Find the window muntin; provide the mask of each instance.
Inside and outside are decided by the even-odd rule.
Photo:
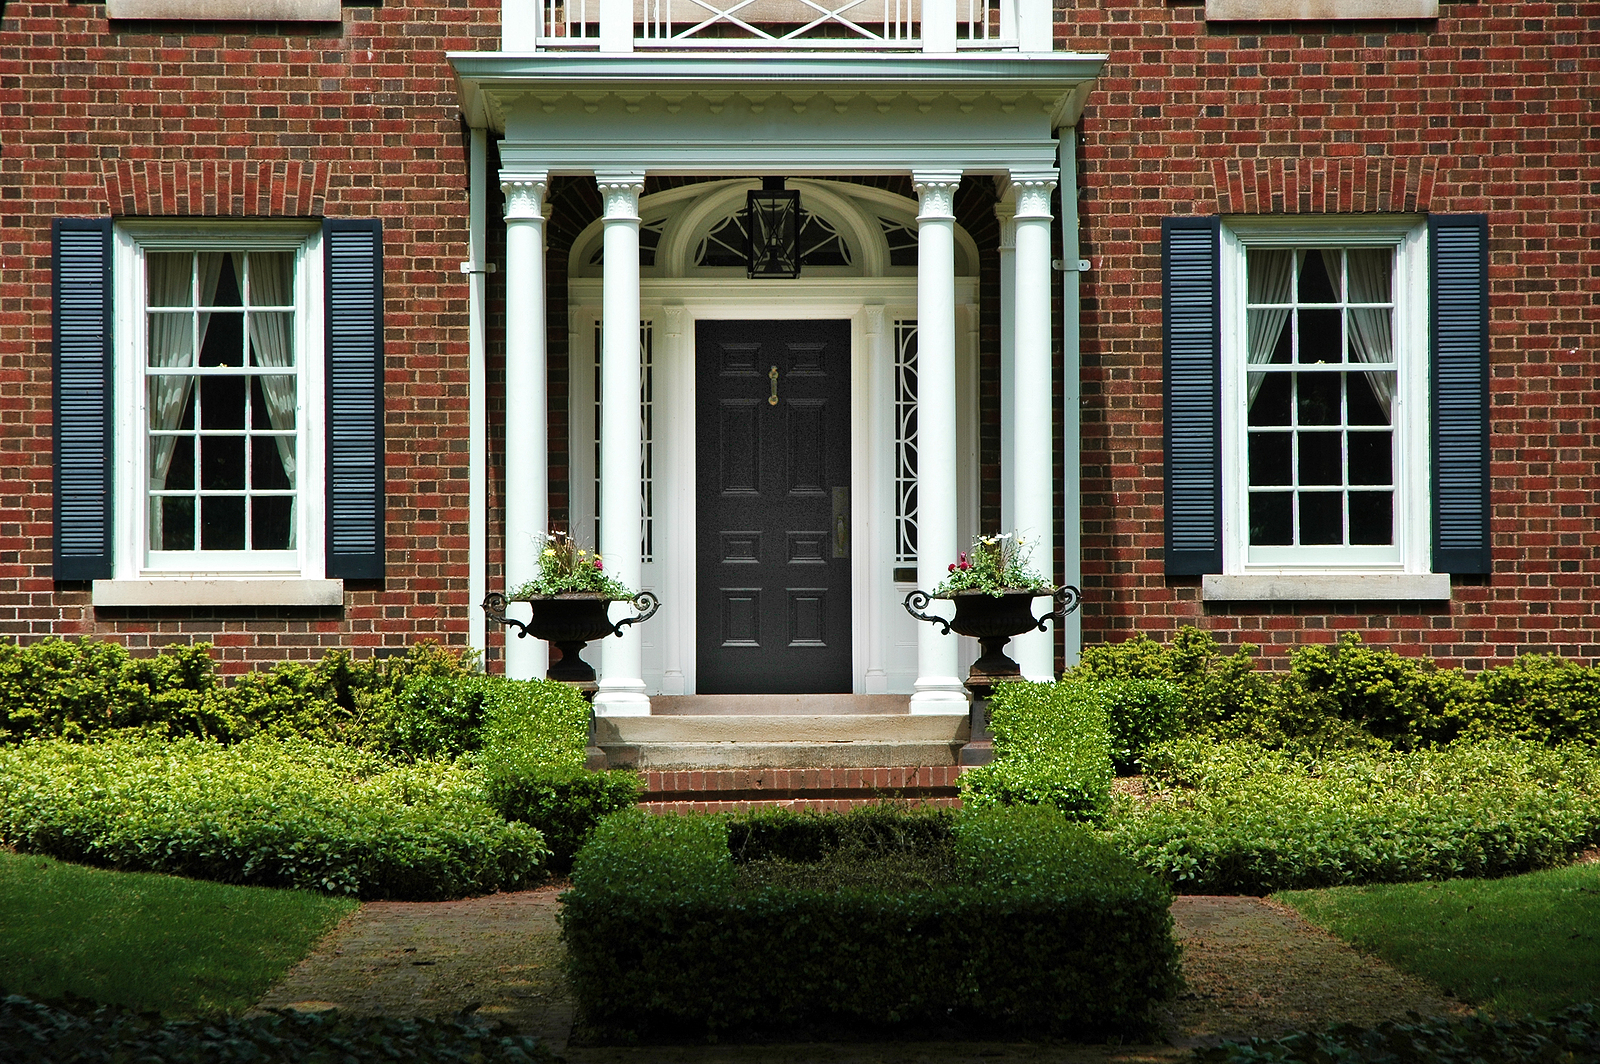
[[[1393,401],[1396,389],[1393,328],[1393,249],[1349,247],[1251,249],[1247,252],[1246,355],[1248,546],[1391,546],[1395,545]]]
[[[1271,218],[1235,216],[1222,227],[1224,571],[1232,573],[1309,572],[1428,572],[1428,426],[1407,412],[1427,410],[1427,223],[1415,215],[1366,217]]]
[[[150,552],[291,551],[296,548],[296,457],[299,384],[295,350],[294,255],[274,250],[227,251],[156,251],[146,255],[146,388],[148,484],[148,548]]]
[[[129,222],[116,227],[114,277],[116,292],[117,577],[204,574],[323,576],[321,441],[315,434],[321,402],[321,230],[290,223]]]

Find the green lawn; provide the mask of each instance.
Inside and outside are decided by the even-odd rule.
[[[307,892],[223,885],[154,874],[115,872],[0,851],[0,985],[6,990],[44,999],[68,992],[89,998],[178,1016],[242,1010],[254,1004],[285,969],[305,955],[315,942],[358,904],[354,901]]]
[[[1457,997],[1501,1015],[1528,1013],[1542,1016],[1581,1000],[1600,999],[1600,864],[1586,864],[1496,880],[1467,880],[1286,892],[1273,896],[1361,949],[1453,992]]]

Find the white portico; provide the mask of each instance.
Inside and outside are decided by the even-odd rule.
[[[649,624],[606,641],[596,712],[648,714],[651,695],[761,687],[759,675],[718,673],[705,637],[713,622],[738,632],[754,594],[708,582],[709,544],[736,561],[748,540],[845,573],[841,584],[788,579],[788,647],[820,643],[806,626],[848,617],[844,670],[822,688],[860,694],[910,693],[912,713],[965,713],[957,637],[911,623],[898,598],[912,586],[932,588],[976,527],[977,248],[958,224],[955,199],[963,175],[992,175],[1001,193],[1003,508],[1008,526],[1047,546],[1060,519],[1052,502],[1052,258],[1076,267],[1075,196],[1064,249],[1052,246],[1052,192],[1072,162],[1071,131],[1104,57],[1051,52],[1049,3],[591,1],[562,8],[507,1],[501,53],[452,53],[481,175],[488,131],[501,134],[499,183],[506,196],[505,585],[532,575],[539,535],[548,529],[546,228],[548,183],[556,176],[592,176],[602,201],[601,217],[572,245],[566,306],[571,382],[568,424],[573,528],[598,516],[599,548],[614,576],[658,591],[664,608]],[[831,515],[796,517],[768,532],[731,515],[711,522],[707,486],[735,482],[748,405],[751,431],[845,442],[827,484],[786,459],[792,494],[832,503]],[[766,177],[799,191],[814,259],[797,279],[752,280],[723,257],[746,193]],[[484,347],[475,331],[473,593],[486,587]],[[772,406],[782,390],[784,427],[761,429],[765,403],[732,394],[708,408],[708,383],[746,378],[765,389],[768,367],[738,364],[738,351],[785,347],[771,362]],[[481,321],[484,261],[484,187],[474,185],[473,294]],[[543,644],[508,640],[507,672],[543,675]],[[1018,642],[1016,657],[1035,678],[1052,671],[1047,633]],[[849,178],[907,176],[915,199]],[[643,198],[647,176],[700,179]],[[1067,580],[1076,576],[1075,527],[1068,532]],[[1077,525],[1075,480],[1066,485],[1069,525]],[[813,543],[801,531],[820,521],[830,538]],[[724,452],[707,451],[706,437],[721,432]]]

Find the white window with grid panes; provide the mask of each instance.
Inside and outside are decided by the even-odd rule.
[[[1222,231],[1224,567],[1230,572],[1314,571],[1427,572],[1426,225],[1416,218],[1390,218],[1289,223],[1268,219],[1229,220]]]
[[[153,224],[119,226],[116,241],[118,506],[119,574],[128,577],[169,573],[321,575],[323,554],[320,454],[321,330],[321,240],[319,232],[297,226],[251,225],[177,227]]]

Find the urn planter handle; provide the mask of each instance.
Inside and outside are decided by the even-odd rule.
[[[622,629],[627,626],[643,622],[651,618],[658,611],[660,603],[657,597],[651,591],[641,591],[631,599],[631,605],[637,610],[642,611],[636,616],[624,618],[615,622],[615,635],[620,638],[623,634]]]
[[[941,634],[949,634],[951,630],[948,620],[938,615],[930,615],[919,611],[925,610],[931,605],[932,597],[929,593],[917,589],[908,593],[904,601],[904,606],[908,613],[914,618],[941,626]]]

